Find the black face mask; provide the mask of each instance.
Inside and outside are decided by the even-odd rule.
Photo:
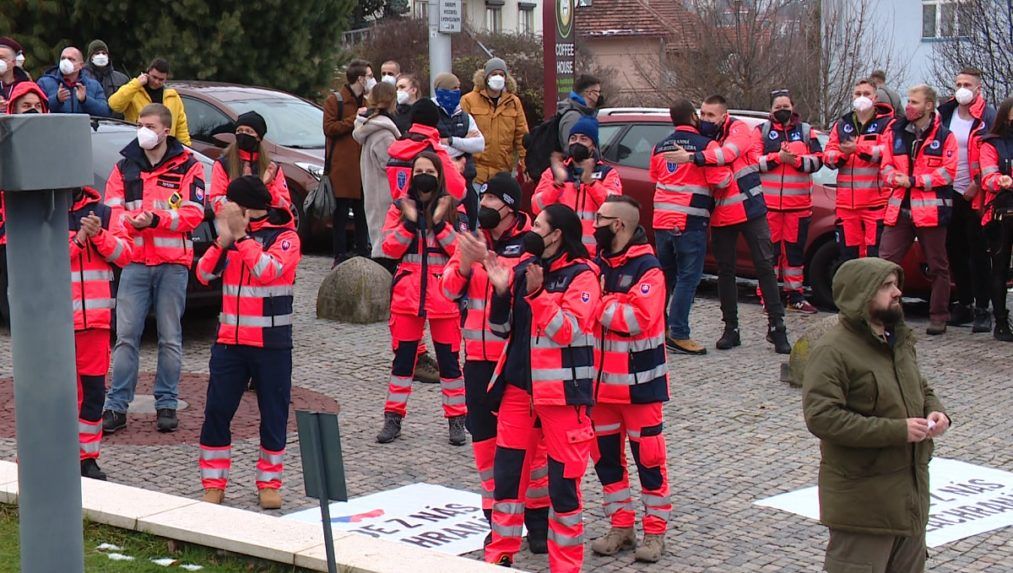
[[[610,253],[616,233],[612,229],[610,225],[600,227],[596,227],[594,231],[594,236],[599,252],[604,253]]]
[[[537,258],[540,258],[544,253],[546,246],[544,238],[541,235],[534,231],[530,231],[523,237],[523,245],[524,251],[531,254]]]
[[[712,139],[716,139],[720,134],[721,126],[716,123],[700,119],[698,132],[703,136]]]
[[[256,137],[245,133],[239,133],[235,135],[237,148],[248,153],[256,153],[259,149],[259,142]]]
[[[569,154],[573,161],[579,163],[591,158],[591,149],[584,145],[579,143],[574,143],[569,146]]]
[[[597,110],[598,109],[601,109],[605,107],[606,98],[605,98],[604,94],[599,95],[599,96],[595,106]]]
[[[478,213],[478,219],[479,227],[483,229],[490,230],[496,228],[502,221],[502,216],[499,210],[488,207],[481,206]]]
[[[776,111],[771,114],[773,119],[778,123],[783,125],[787,125],[790,120],[792,115],[792,111],[788,109],[781,109]]]
[[[413,198],[420,199],[421,195],[433,193],[438,188],[438,180],[436,176],[424,173],[423,173],[413,175],[411,183],[411,190]]]
[[[41,112],[37,109],[35,108],[31,108],[22,113],[25,114],[37,114]]]

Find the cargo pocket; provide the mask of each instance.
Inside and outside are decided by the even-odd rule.
[[[639,445],[640,463],[647,468],[655,468],[661,466],[665,459],[666,449],[665,440],[663,435],[655,435],[651,436],[642,436],[639,441]]]
[[[594,431],[590,424],[583,427],[567,431],[566,434],[567,443],[571,446],[571,454],[568,459],[563,461],[564,466],[563,477],[570,479],[580,478],[585,473],[590,452],[595,439]]]

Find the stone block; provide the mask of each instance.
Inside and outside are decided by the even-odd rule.
[[[355,257],[345,261],[333,269],[324,279],[318,291],[317,300],[317,317],[342,322],[365,324],[385,321],[389,318],[391,278],[390,273],[378,264],[365,257]]]

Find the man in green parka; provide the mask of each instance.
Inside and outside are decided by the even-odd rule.
[[[840,313],[838,325],[817,341],[803,375],[803,409],[808,429],[821,440],[822,457],[819,474],[820,521],[831,530],[824,567],[828,573],[903,573],[924,571],[926,556],[925,532],[929,508],[929,465],[934,441],[951,425],[942,405],[918,369],[913,332],[905,325],[900,301],[904,275],[900,266],[875,257],[844,262],[833,279],[833,296]]]

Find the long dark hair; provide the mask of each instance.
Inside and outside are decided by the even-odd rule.
[[[1013,97],[1008,97],[1002,101],[998,109],[997,114],[989,134],[1004,139],[1013,136],[1013,129],[1011,129],[1009,117],[1011,109],[1013,109]]]
[[[416,156],[412,162],[412,178],[414,174],[415,165],[419,159],[427,159],[433,164],[437,172],[437,188],[428,204],[419,206],[423,210],[427,227],[432,228],[435,210],[440,197],[447,194],[446,189],[446,184],[443,164],[438,154],[432,151],[423,151]],[[453,225],[456,221],[456,210],[451,208],[445,217],[445,221]]]
[[[560,249],[572,259],[581,258],[589,258],[589,254],[583,242],[583,228],[576,212],[564,204],[556,203],[544,208],[550,228],[562,230],[562,242]]]

